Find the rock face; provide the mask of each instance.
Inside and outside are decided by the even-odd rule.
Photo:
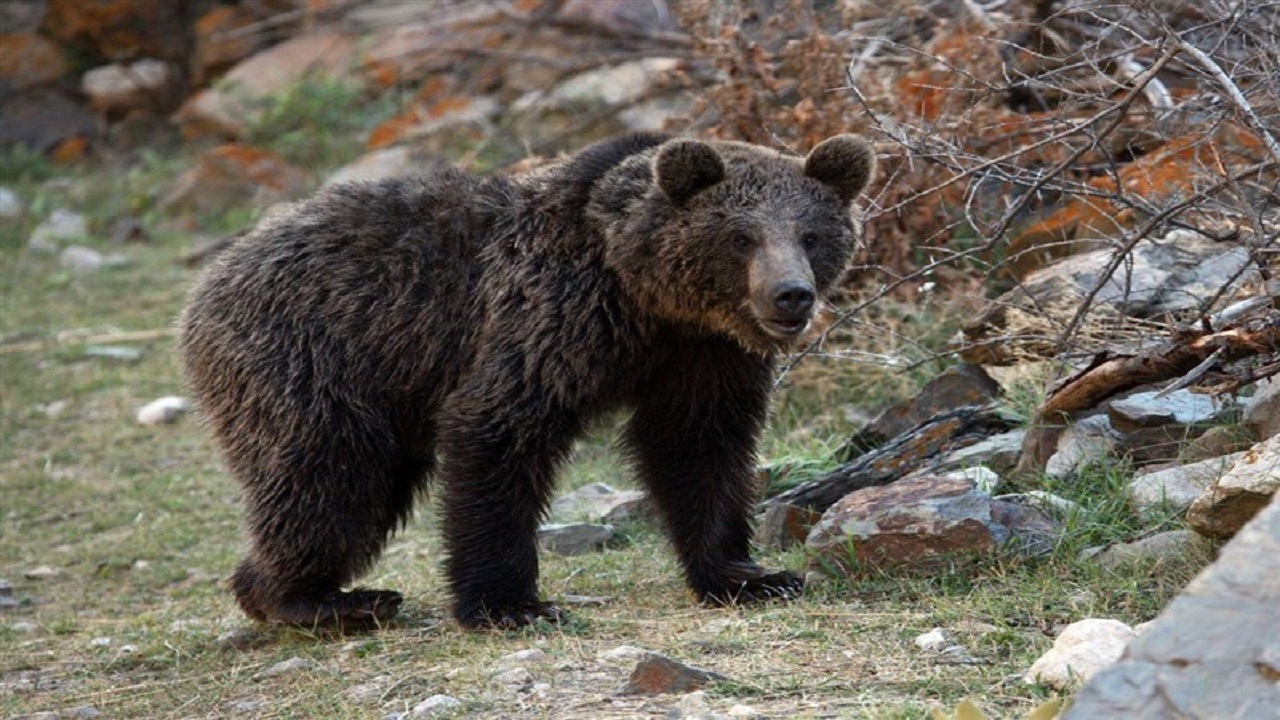
[[[852,574],[860,567],[898,566],[904,569],[928,570],[947,557],[959,553],[989,553],[1009,541],[1032,553],[1045,546],[1057,527],[1045,514],[1033,507],[998,501],[977,490],[971,481],[957,477],[922,476],[850,493],[826,511],[807,539],[806,546],[813,554],[809,571],[828,575],[833,569]]]
[[[1273,501],[1223,549],[1217,562],[1192,581],[1147,630],[1130,645],[1119,664],[1097,673],[1076,696],[1063,720],[1092,720],[1096,718],[1274,718],[1280,705],[1280,565],[1280,503]]]
[[[1208,537],[1223,539],[1230,538],[1247,522],[1270,502],[1280,488],[1280,434],[1241,454],[1234,464],[1193,503],[1188,511],[1187,520],[1194,530]]]
[[[1057,689],[1066,689],[1085,681],[1100,670],[1118,661],[1126,648],[1136,635],[1134,629],[1119,620],[1090,618],[1073,623],[1065,628],[1056,639],[1050,651],[1035,661],[1025,676],[1026,682],[1041,682]]]

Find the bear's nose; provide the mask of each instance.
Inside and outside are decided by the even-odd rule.
[[[807,318],[815,299],[815,294],[811,286],[806,283],[798,282],[786,282],[775,286],[773,296],[774,307],[788,318]]]

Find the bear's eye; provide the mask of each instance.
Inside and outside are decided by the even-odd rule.
[[[751,250],[755,244],[753,237],[745,233],[736,233],[731,240],[731,245],[735,251],[744,252]]]
[[[816,232],[808,231],[802,234],[800,238],[800,243],[803,249],[807,252],[813,251],[819,245],[820,239]]]

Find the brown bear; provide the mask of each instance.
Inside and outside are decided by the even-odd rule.
[[[241,606],[251,618],[274,623],[352,627],[379,623],[396,614],[403,596],[390,590],[343,589],[370,568],[431,478],[441,487],[447,574],[456,618],[466,627],[515,627],[563,614],[538,596],[536,534],[558,468],[587,423],[616,408],[630,411],[620,443],[657,506],[692,591],[704,602],[724,604],[797,596],[803,585],[795,575],[763,569],[749,557],[756,443],[765,422],[775,357],[804,334],[818,299],[840,279],[856,243],[851,203],[868,183],[874,160],[866,142],[848,135],[826,139],[804,159],[737,142],[704,142],[644,133],[604,141],[532,174],[510,178],[480,177],[449,168],[417,178],[340,185],[267,220],[224,252],[199,280],[183,317],[181,345],[188,384],[243,491],[251,547],[230,582]]]

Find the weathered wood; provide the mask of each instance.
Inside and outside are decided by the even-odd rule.
[[[1212,355],[1224,363],[1255,355],[1280,353],[1280,313],[1272,313],[1269,317],[1248,326],[1194,334],[1187,330],[1160,348],[1134,355],[1098,356],[1090,366],[1068,379],[1054,391],[1037,412],[1030,430],[1026,436],[1017,472],[1030,473],[1042,470],[1056,448],[1058,440],[1068,421],[1081,411],[1089,409],[1124,392],[1149,384],[1177,378],[1195,370]]]
[[[966,405],[941,414],[892,439],[883,445],[837,468],[825,476],[797,486],[766,501],[764,507],[787,504],[819,511],[824,511],[845,495],[859,489],[887,484],[913,472],[935,468],[949,452],[973,444],[993,435],[1011,429],[1010,421],[997,412],[994,405]]]

